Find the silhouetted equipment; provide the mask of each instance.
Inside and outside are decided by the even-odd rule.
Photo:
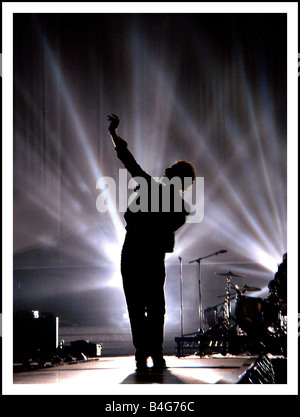
[[[183,335],[174,339],[177,344],[177,357],[184,356],[187,349],[202,356],[214,352],[220,352],[225,355],[230,352],[235,354],[246,352],[257,354],[264,352],[286,356],[287,344],[286,298],[280,298],[272,291],[267,299],[246,296],[245,293],[249,292],[260,291],[261,288],[248,285],[237,285],[232,282],[232,278],[247,278],[243,275],[228,270],[228,272],[215,272],[215,274],[226,279],[226,293],[223,302],[216,305],[207,307],[204,311],[205,331]],[[280,292],[285,296],[286,275],[283,266],[280,265],[274,279],[276,285],[268,285],[273,289],[279,287],[279,274],[285,288]],[[191,262],[199,262],[199,259]]]
[[[66,345],[63,340],[58,346],[58,327],[59,319],[51,313],[41,313],[35,310],[14,313],[13,328],[13,334],[14,372],[27,370],[38,369],[45,366],[53,366],[65,362],[70,363],[80,361],[84,361],[101,356],[102,345],[85,340],[75,340]]]
[[[223,249],[216,252],[215,252],[203,257],[200,257],[191,261],[189,261],[190,265],[192,263],[196,263],[197,265],[197,275],[198,283],[199,303],[199,327],[198,332],[197,332],[193,334],[195,335],[200,332],[200,334],[204,332],[203,323],[203,313],[202,304],[201,283],[201,261],[208,258],[213,256],[217,256],[218,254],[222,254],[227,252],[227,250]],[[179,258],[180,262],[182,261],[181,257],[180,259]]]
[[[271,362],[268,357],[264,353],[257,358],[254,364],[247,369],[240,379],[239,384],[275,384],[275,373]]]
[[[287,383],[287,362],[286,358],[270,358],[265,354],[260,354],[256,360],[242,375],[240,380],[237,384],[283,384]]]
[[[70,350],[74,356],[78,358],[80,354],[82,354],[88,357],[96,357],[101,356],[101,353],[102,345],[91,342],[87,340],[75,340],[77,341],[72,341],[70,344]]]
[[[15,312],[13,318],[13,329],[14,361],[21,360],[36,359],[47,358],[54,354],[58,344],[58,325],[59,319],[51,313],[41,313],[35,309],[31,311]]]

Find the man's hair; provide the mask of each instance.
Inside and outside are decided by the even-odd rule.
[[[177,176],[181,178],[183,185],[187,185],[188,186],[184,189],[188,189],[194,182],[196,178],[196,172],[194,167],[191,163],[184,160],[177,160],[173,166],[172,167],[175,171]],[[183,182],[185,178],[191,178],[191,183],[187,184]]]

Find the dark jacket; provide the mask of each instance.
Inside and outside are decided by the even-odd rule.
[[[137,181],[138,185],[135,190],[138,194],[133,202],[128,208],[124,216],[126,223],[127,234],[132,237],[132,242],[141,249],[153,249],[164,252],[173,252],[175,240],[174,236],[176,231],[185,223],[186,217],[189,213],[187,205],[177,191],[171,187],[167,190],[167,186],[162,182],[158,182],[142,169],[128,149],[127,144],[123,139],[119,138],[116,148],[117,155],[133,178]],[[146,198],[146,210],[144,205],[140,210],[136,211],[136,207],[141,203],[140,198],[143,194],[139,195],[140,186],[145,186],[139,178],[145,179],[148,186],[148,198]],[[154,193],[159,197],[159,203],[154,211],[152,206]],[[166,204],[167,199],[169,199],[167,206],[162,205],[163,200]],[[131,209],[135,205],[135,212]],[[177,205],[173,204],[177,200]]]

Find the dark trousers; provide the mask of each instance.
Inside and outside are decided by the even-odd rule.
[[[142,359],[149,356],[157,358],[162,357],[163,350],[165,303],[164,287],[165,281],[165,266],[164,259],[165,255],[162,251],[138,247],[138,242],[133,242],[125,238],[121,260],[121,268],[124,290],[129,316],[131,327],[133,344],[136,350],[136,359]]]

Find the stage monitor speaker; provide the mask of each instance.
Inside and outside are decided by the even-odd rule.
[[[259,355],[254,364],[253,364],[245,371],[240,380],[237,384],[275,384],[276,382],[275,372],[271,361],[266,354]]]
[[[39,359],[52,355],[55,351],[58,345],[58,317],[56,317],[50,313],[41,313],[33,309],[32,311],[18,312],[14,314],[13,325],[13,329],[14,361],[18,360]]]

